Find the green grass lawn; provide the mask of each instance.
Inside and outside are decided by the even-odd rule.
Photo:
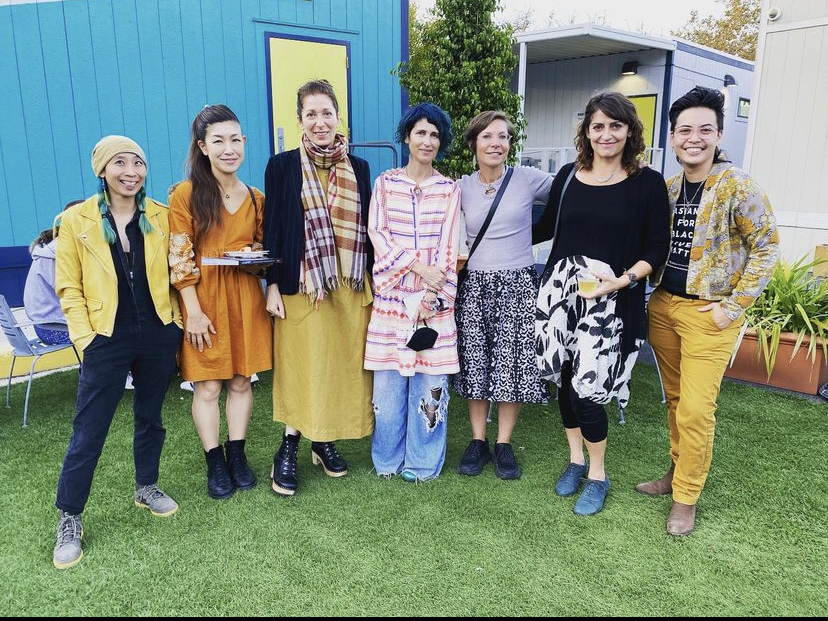
[[[698,511],[696,533],[677,540],[664,532],[670,498],[652,499],[634,492],[635,483],[663,474],[668,464],[665,416],[654,369],[640,364],[635,373],[626,426],[611,422],[607,466],[613,485],[603,512],[591,518],[572,514],[575,498],[556,498],[552,485],[568,458],[556,404],[525,408],[512,440],[525,475],[518,481],[499,481],[490,465],[479,478],[460,477],[453,471],[468,440],[469,427],[464,400],[454,398],[450,406],[448,453],[443,474],[435,481],[417,485],[372,474],[369,439],[337,443],[350,465],[348,477],[332,480],[310,464],[310,444],[303,440],[299,455],[300,491],[293,499],[273,495],[267,478],[282,428],[271,420],[270,373],[254,388],[254,414],[247,451],[261,484],[226,501],[212,501],[205,493],[205,462],[189,413],[191,395],[172,386],[163,412],[168,431],[159,484],[182,505],[178,514],[165,520],[133,506],[132,427],[128,396],[122,403],[108,439],[84,517],[84,559],[77,567],[59,572],[50,564],[58,511],[53,507],[57,477],[71,429],[77,371],[40,378],[33,385],[27,430],[20,427],[25,385],[12,386],[13,408],[0,411],[0,611],[5,615],[271,615],[501,615],[730,615],[823,615],[828,605],[828,405],[726,381],[722,390],[713,466]]]

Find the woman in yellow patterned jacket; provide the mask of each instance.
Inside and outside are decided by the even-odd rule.
[[[725,100],[720,92],[698,86],[677,100],[670,110],[671,144],[684,170],[667,182],[672,216],[670,253],[665,268],[653,278],[657,287],[649,303],[649,339],[658,360],[667,397],[671,463],[668,472],[659,479],[637,485],[638,492],[652,496],[672,494],[673,502],[667,522],[667,533],[680,537],[694,530],[696,507],[711,464],[715,424],[716,401],[721,381],[744,317],[743,313],[761,293],[770,278],[779,255],[779,240],[772,208],[760,187],[744,172],[727,161],[718,146],[722,136]]]

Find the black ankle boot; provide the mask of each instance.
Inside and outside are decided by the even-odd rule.
[[[299,440],[299,436],[286,434],[280,447],[274,458],[273,468],[271,473],[272,483],[272,490],[278,494],[289,496],[295,494],[298,487],[297,470],[297,455]]]
[[[221,446],[218,446],[205,453],[208,468],[207,471],[207,487],[208,495],[214,499],[225,499],[231,497],[235,490],[226,464],[224,452]]]
[[[248,490],[252,488],[256,485],[257,481],[255,474],[249,468],[244,450],[245,440],[228,440],[225,444],[227,467],[232,481],[235,487],[240,490]]]
[[[332,477],[340,477],[346,475],[348,466],[346,461],[337,453],[334,442],[312,442],[311,446],[312,454],[312,462],[315,466],[321,464],[326,474]]]

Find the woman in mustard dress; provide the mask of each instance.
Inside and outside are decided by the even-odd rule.
[[[263,242],[273,258],[282,260],[268,270],[267,310],[275,317],[273,403],[275,420],[285,423],[283,441],[273,460],[272,489],[279,495],[293,495],[297,489],[296,458],[300,434],[311,440],[312,463],[322,466],[327,476],[340,477],[347,473],[347,464],[334,447],[334,440],[363,438],[373,432],[372,375],[362,367],[372,300],[369,274],[374,253],[366,229],[371,192],[368,162],[349,154],[346,138],[336,132],[339,119],[337,99],[329,82],[315,79],[298,89],[297,114],[303,130],[300,148],[275,155],[269,161],[265,175],[266,204]]]
[[[256,478],[246,462],[244,446],[252,410],[251,375],[272,368],[272,323],[266,311],[263,291],[259,275],[249,268],[223,265],[202,265],[205,257],[221,257],[228,251],[261,249],[264,196],[238,179],[237,172],[244,159],[245,137],[235,114],[225,105],[206,106],[194,119],[188,159],[189,179],[175,186],[170,197],[170,252],[171,282],[179,291],[185,326],[185,339],[180,358],[181,376],[194,384],[192,414],[208,463],[207,492],[214,499],[229,498],[236,489],[245,490],[255,486]],[[219,396],[225,380],[227,391],[225,410],[229,437],[223,449],[219,442],[220,420]]]

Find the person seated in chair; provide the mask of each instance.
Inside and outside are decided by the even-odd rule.
[[[44,343],[49,345],[70,343],[68,328],[66,318],[60,307],[60,301],[55,291],[55,267],[57,240],[60,226],[60,215],[58,215],[53,228],[43,230],[30,246],[29,251],[32,261],[24,287],[24,307],[27,315],[32,322],[37,337]],[[64,210],[82,202],[78,200],[67,203]]]

